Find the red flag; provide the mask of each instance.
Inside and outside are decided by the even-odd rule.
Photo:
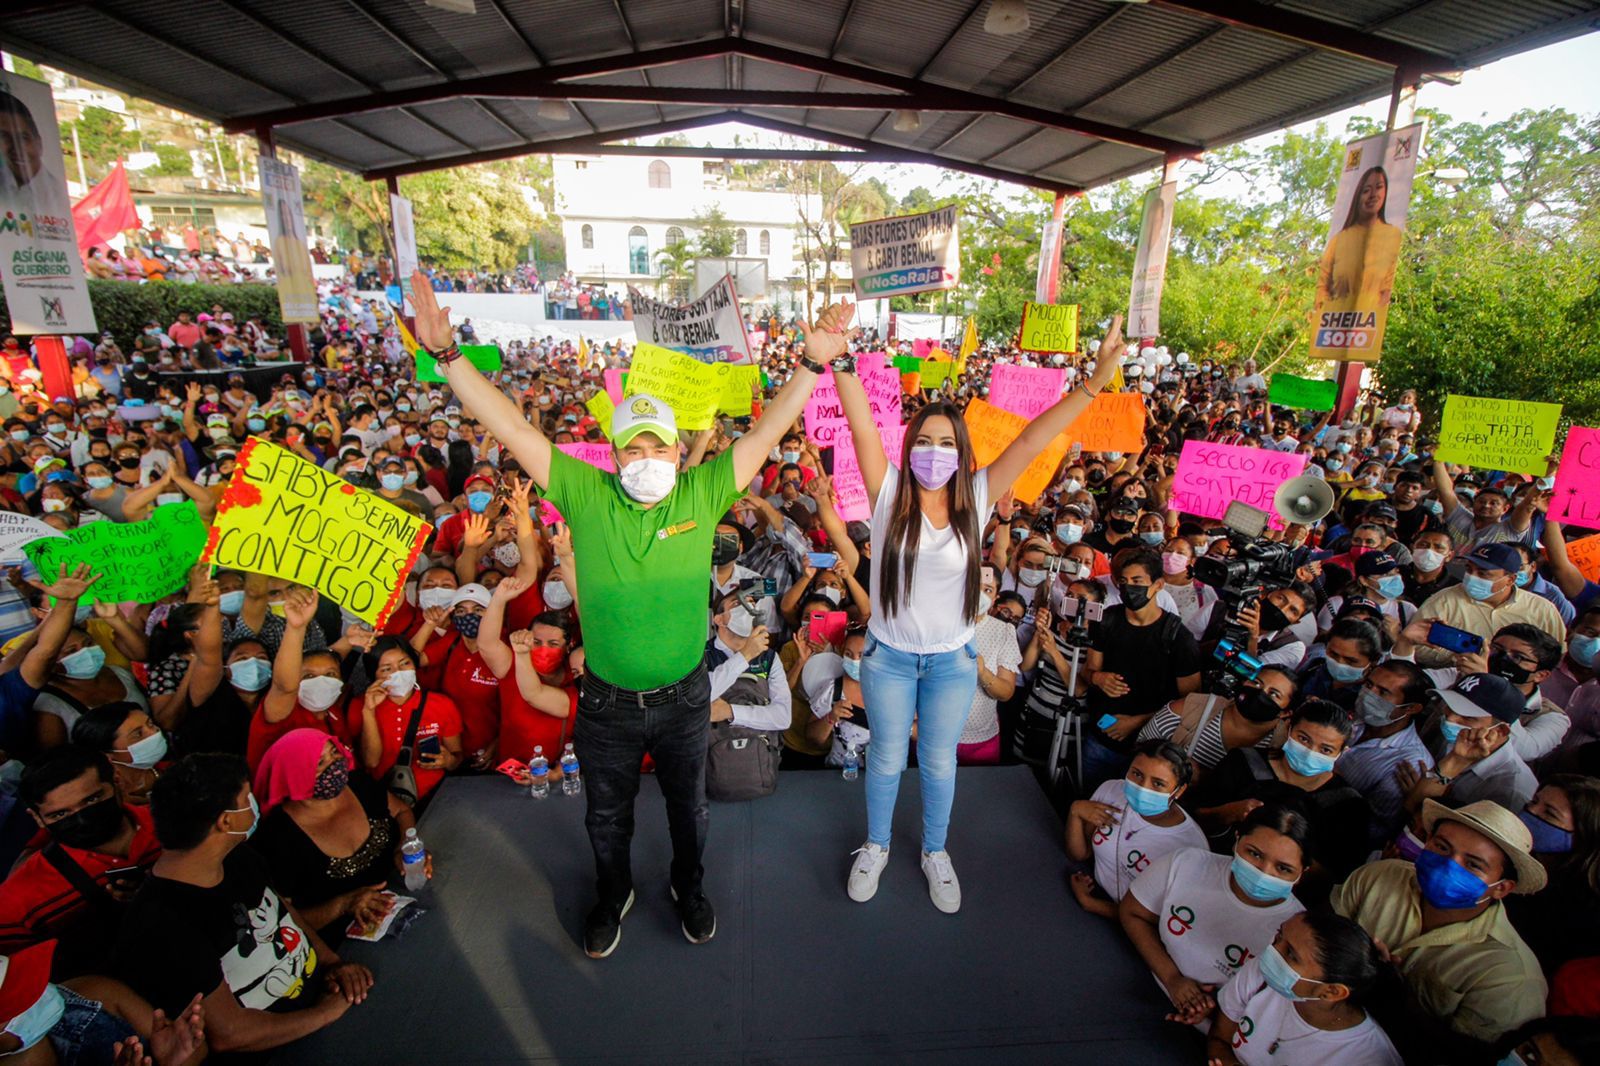
[[[125,230],[137,228],[140,224],[132,201],[130,185],[122,161],[118,160],[112,171],[73,207],[72,211],[80,252],[85,256],[91,247],[106,245],[111,238]]]

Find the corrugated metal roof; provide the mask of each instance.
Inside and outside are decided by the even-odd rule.
[[[281,144],[365,173],[452,164],[485,153],[506,154],[560,140],[585,151],[603,143],[607,134],[744,114],[829,136],[925,153],[931,160],[1049,186],[1090,186],[1160,164],[1164,151],[1192,153],[1388,93],[1398,49],[1426,50],[1433,69],[1473,64],[1600,28],[1600,0],[1265,0],[1227,4],[1214,0],[1028,0],[1032,27],[1025,34],[999,38],[981,28],[989,0],[478,0],[476,15],[454,14],[414,0],[19,0],[0,27],[0,46],[108,85],[240,127],[271,123]],[[632,89],[633,101],[579,101],[562,122],[539,118],[535,100],[508,95],[550,80],[552,64],[560,77]],[[882,95],[885,100],[839,100],[837,107],[753,93]],[[919,108],[923,123],[913,132],[892,129],[896,106]],[[711,100],[673,100],[673,89],[715,93]]]

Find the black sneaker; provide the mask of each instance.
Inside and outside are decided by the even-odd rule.
[[[681,928],[686,938],[693,944],[702,944],[714,938],[716,928],[715,911],[703,892],[697,891],[685,900],[679,900],[677,890],[673,886],[671,894],[681,920]]]
[[[635,893],[631,890],[620,911],[602,902],[596,904],[585,919],[584,934],[585,951],[590,958],[599,959],[607,957],[614,951],[620,941],[622,920],[630,910],[635,900]]]

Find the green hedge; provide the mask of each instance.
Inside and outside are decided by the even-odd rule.
[[[214,285],[165,282],[139,284],[106,280],[88,280],[87,287],[100,330],[112,332],[118,344],[127,350],[146,322],[155,318],[165,329],[183,309],[197,314],[217,303],[234,315],[237,324],[241,324],[252,314],[262,314],[270,334],[282,337],[281,313],[275,286],[256,283]],[[4,298],[0,293],[0,322],[10,324]]]

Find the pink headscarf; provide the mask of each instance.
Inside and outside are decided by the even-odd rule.
[[[283,735],[264,754],[255,775],[253,791],[264,814],[287,801],[303,801],[311,798],[318,772],[317,767],[327,743],[332,741],[350,768],[354,768],[354,760],[348,747],[341,741],[320,730],[312,728],[297,728]]]

